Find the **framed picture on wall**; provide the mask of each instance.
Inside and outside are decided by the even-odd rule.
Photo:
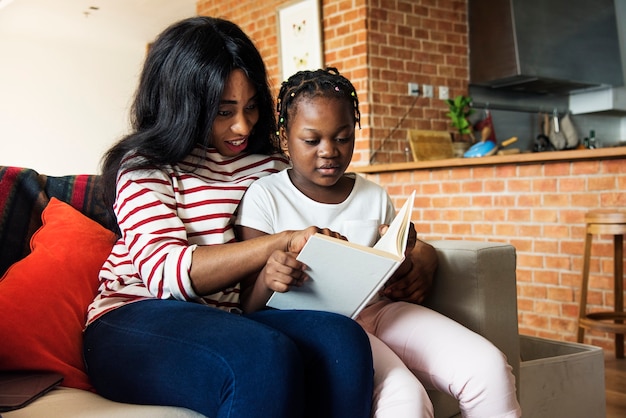
[[[303,70],[314,70],[323,67],[323,60],[320,4],[319,0],[297,0],[278,7],[278,23],[279,53],[282,81],[298,71]]]

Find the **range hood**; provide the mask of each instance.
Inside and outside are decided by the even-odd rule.
[[[610,115],[623,116],[626,112],[626,87],[619,87],[617,88],[611,88],[588,91],[577,92],[569,96],[569,110],[573,115],[580,114],[601,113],[605,115]]]
[[[469,0],[468,10],[470,58],[470,84],[480,86],[530,93],[553,94],[568,94],[573,91],[623,85],[624,77],[621,62],[615,4],[613,0]]]

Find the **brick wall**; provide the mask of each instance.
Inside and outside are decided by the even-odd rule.
[[[362,130],[358,131],[353,162],[355,166],[368,164],[374,152],[374,163],[406,161],[407,129],[423,129],[446,130],[450,127],[446,116],[447,106],[441,100],[410,97],[407,92],[407,82],[449,87],[451,96],[466,94],[468,79],[467,0],[369,0],[320,0],[322,15],[324,64],[336,67],[354,83],[359,95],[362,118]],[[234,3],[221,0],[198,0],[197,6],[198,14],[224,17],[238,24],[253,39],[265,60],[275,93],[280,83],[277,28],[277,8],[292,0],[242,0]]]
[[[520,333],[559,340],[576,341],[576,335],[585,230],[584,215],[589,209],[626,207],[626,158],[611,160],[521,164],[510,164],[487,166],[444,168],[394,172],[368,175],[370,179],[384,185],[395,200],[398,208],[414,188],[417,192],[416,207],[413,217],[420,236],[426,239],[465,239],[498,241],[513,244],[517,251],[517,280],[519,321]],[[589,305],[592,310],[610,310],[613,303],[612,237],[594,236],[591,263]],[[612,349],[613,335],[587,331],[585,342]]]
[[[449,86],[450,97],[467,93],[468,75],[467,1],[441,0],[389,1],[371,1],[368,48],[370,65],[372,116],[371,150],[376,153],[374,163],[406,161],[407,129],[450,130],[446,104],[437,98],[438,86]],[[435,98],[413,97],[407,95],[408,82],[435,86]],[[363,158],[353,161],[355,165],[368,160]]]

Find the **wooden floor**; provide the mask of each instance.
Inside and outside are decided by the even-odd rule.
[[[605,350],[605,377],[606,399],[606,418],[621,418],[626,417],[626,359],[615,359],[614,355],[612,351]]]

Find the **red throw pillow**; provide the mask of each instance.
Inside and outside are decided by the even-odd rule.
[[[93,390],[85,370],[82,353],[82,332],[85,324],[87,308],[97,294],[99,270],[110,253],[115,237],[113,233],[62,201],[53,197],[42,213],[43,225],[36,231],[31,240],[31,253],[10,267],[0,281],[0,334],[2,338],[0,345],[0,370],[47,370],[59,372],[64,375],[63,386]]]

